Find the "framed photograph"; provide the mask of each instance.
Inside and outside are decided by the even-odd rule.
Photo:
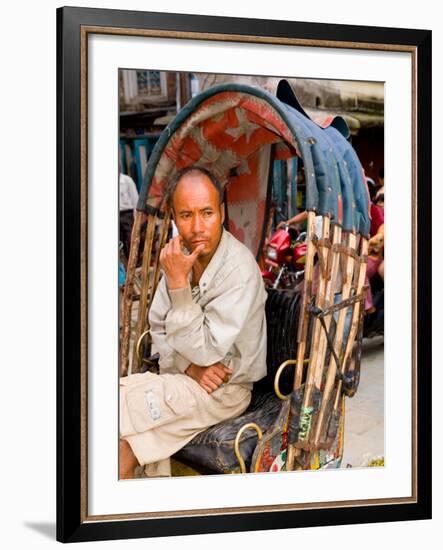
[[[58,306],[57,451],[57,540],[66,542],[424,519],[431,518],[431,31],[82,8],[57,9]],[[133,314],[145,320],[158,278],[160,250],[175,227],[183,238],[183,224],[173,210],[174,226],[169,224],[169,210],[162,207],[166,191],[160,175],[172,158],[178,170],[208,158],[221,158],[231,179],[253,179],[252,160],[246,168],[231,152],[256,160],[249,147],[259,135],[274,157],[257,156],[257,175],[264,161],[271,176],[247,196],[225,186],[223,226],[253,252],[264,275],[267,264],[260,254],[272,233],[301,214],[314,227],[313,211],[323,221],[318,231],[318,278],[335,273],[332,259],[324,268],[321,258],[331,250],[353,259],[355,292],[342,307],[361,312],[362,324],[353,316],[347,332],[370,341],[362,361],[361,386],[355,398],[339,400],[343,387],[353,396],[353,382],[338,368],[348,347],[337,358],[328,336],[318,336],[318,346],[312,344],[310,359],[320,349],[336,369],[337,403],[343,403],[333,456],[320,446],[304,461],[289,458],[290,450],[275,454],[265,470],[239,459],[239,466],[199,467],[196,454],[174,454],[172,475],[152,475],[140,467],[132,480],[121,476],[122,398],[121,381],[128,373],[139,374],[152,368],[154,354],[143,338],[148,332]],[[345,172],[369,188],[372,202],[383,210],[383,250],[363,247],[376,214],[351,218],[349,234],[358,234],[359,249],[351,237],[344,245],[329,238],[326,218],[347,224],[341,212],[359,210],[359,192],[353,187],[355,203],[337,191],[335,215],[308,191],[311,181],[320,182],[320,160],[315,156],[325,134],[329,153],[340,156]],[[376,254],[380,254],[374,270],[381,279],[386,307],[371,302],[364,320],[383,310],[382,322],[364,332],[362,304],[370,286],[354,274]],[[328,308],[318,310],[319,283],[316,302],[303,302],[303,311],[319,316],[309,339]],[[297,275],[286,269],[269,274],[273,288]],[[162,414],[150,392],[145,392],[143,401],[154,421]],[[189,131],[193,123],[212,146],[203,153]],[[202,126],[201,110],[211,111],[211,125]],[[329,377],[320,373],[319,386],[325,396]],[[244,115],[244,98],[253,97],[254,108]],[[290,451],[298,456],[307,449],[299,444]],[[213,130],[224,124],[224,141]],[[298,434],[312,426],[300,421]],[[297,345],[308,337],[298,330]],[[352,173],[353,149],[359,158]],[[174,135],[182,148],[170,146]],[[335,188],[325,185],[325,196]],[[148,255],[137,255],[143,246]]]

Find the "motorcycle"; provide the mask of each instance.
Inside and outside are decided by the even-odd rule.
[[[266,269],[261,271],[266,288],[290,290],[295,289],[303,278],[307,247],[306,238],[308,233],[299,231],[291,225],[284,224],[283,228],[277,229],[265,243],[263,253]],[[371,338],[384,335],[384,280],[376,273],[369,282],[372,295],[373,308],[365,313],[363,324],[363,338]]]
[[[277,229],[271,237],[265,244],[264,257],[264,262],[267,269],[262,271],[262,276],[266,286],[275,289],[279,288],[288,289],[294,288],[299,283],[303,276],[307,249],[306,238],[306,232],[299,232],[294,228],[286,224],[283,229]]]

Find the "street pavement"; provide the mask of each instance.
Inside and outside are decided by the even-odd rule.
[[[342,467],[350,466],[355,467],[366,465],[369,459],[384,457],[384,342],[383,337],[378,336],[371,339],[364,339],[360,382],[357,392],[354,397],[345,399],[345,426],[344,447]]]

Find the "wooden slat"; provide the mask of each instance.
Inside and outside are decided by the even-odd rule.
[[[134,287],[135,272],[139,251],[141,226],[143,215],[141,211],[136,211],[131,237],[131,245],[127,268],[125,285],[123,294],[122,305],[122,327],[120,363],[120,376],[126,376],[128,372],[129,356],[130,329],[131,325],[132,299]]]
[[[308,212],[307,225],[307,249],[306,253],[302,305],[300,309],[300,314],[298,326],[297,343],[297,361],[294,379],[293,389],[296,390],[300,388],[302,381],[307,337],[309,322],[309,315],[307,311],[307,307],[311,299],[314,262],[316,251],[316,247],[313,241],[315,234],[315,224],[316,212]],[[286,466],[287,470],[293,470],[295,466],[295,460],[300,452],[292,443],[288,445]]]
[[[351,326],[345,351],[342,366],[342,374],[344,371],[347,359],[351,355],[353,346],[358,329],[360,316],[362,313],[363,303],[361,303],[361,307],[354,307],[352,317]],[[365,281],[367,264],[368,242],[367,238],[361,238],[360,249],[360,257],[361,259],[356,293],[359,294],[362,292]],[[333,414],[337,412],[340,404],[342,382],[338,381],[337,388],[334,400]]]
[[[331,354],[326,376],[326,380],[322,402],[317,421],[313,443],[315,449],[318,445],[320,436],[326,421],[326,412],[328,403],[331,397],[334,386],[337,369],[334,358]],[[352,286],[355,261],[351,255],[342,252],[344,272],[342,276],[343,281],[341,301],[345,300],[350,297]],[[342,354],[342,350],[344,330],[346,318],[347,308],[344,308],[339,312],[334,342],[334,351],[339,358]],[[356,237],[352,234],[347,234],[345,240],[348,241],[344,244],[351,248],[355,248],[356,242]]]
[[[141,278],[140,299],[139,303],[137,324],[136,328],[134,341],[136,346],[142,333],[148,328],[147,309],[150,286],[150,267],[155,230],[156,219],[156,215],[149,215],[147,225],[146,235],[143,254],[141,273]],[[132,368],[131,372],[135,373],[140,372],[141,363],[140,364],[136,354],[134,351],[132,358]]]
[[[299,440],[296,444],[297,448],[308,450],[308,446],[309,436],[312,418],[312,404],[318,367],[317,360],[319,352],[320,334],[322,328],[319,320],[315,318],[311,339],[311,345],[309,366],[305,386],[302,405],[300,413],[300,423]],[[318,283],[315,304],[318,308],[322,309],[325,303],[326,281],[321,269],[318,271]],[[322,239],[329,239],[330,221],[329,217],[323,217]],[[318,253],[323,255],[324,264],[327,265],[327,251],[329,250],[322,246]]]

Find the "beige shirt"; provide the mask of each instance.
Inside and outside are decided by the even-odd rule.
[[[203,273],[197,286],[170,291],[167,287],[165,275],[160,281],[149,314],[154,351],[160,353],[160,373],[183,373],[191,363],[201,366],[208,366],[217,362],[222,362],[234,370],[229,383],[241,383],[252,387],[252,382],[259,380],[266,375],[266,333],[265,302],[267,296],[258,266],[252,252],[224,229],[219,245],[209,264]]]

